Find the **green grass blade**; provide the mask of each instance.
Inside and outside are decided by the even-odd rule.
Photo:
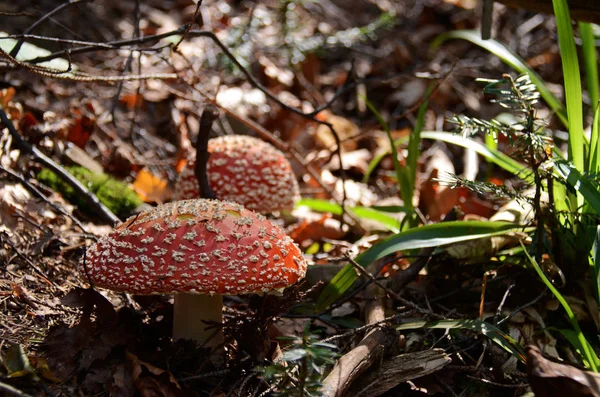
[[[568,158],[574,164],[578,171],[583,172],[587,170],[584,167],[584,135],[583,126],[582,93],[579,64],[569,10],[566,0],[553,0],[553,6],[556,19],[563,72],[569,135]]]
[[[598,61],[595,43],[595,39],[592,26],[590,23],[579,22],[578,27],[579,25],[580,34],[582,42],[582,49],[585,75],[586,73],[587,89],[592,107],[595,107],[600,99],[600,85],[598,73]]]
[[[422,321],[418,321],[401,324],[395,328],[400,331],[424,328],[435,329],[468,329],[484,335],[511,354],[524,363],[526,362],[526,354],[522,348],[512,337],[493,325],[479,320],[441,320],[432,322]]]
[[[454,221],[428,225],[404,231],[390,237],[374,245],[355,258],[356,262],[361,266],[365,266],[385,256],[396,252],[424,248],[441,246],[453,243],[504,234],[510,231],[523,230],[519,225],[503,222],[475,221]],[[357,278],[355,270],[350,266],[345,266],[325,288],[317,300],[316,312],[323,312],[347,290]]]
[[[600,172],[600,102],[596,102],[595,107],[594,118],[593,120],[591,133],[590,146],[590,154],[589,169],[590,173],[595,174]]]
[[[380,162],[388,155],[389,155],[391,151],[383,151],[377,155],[369,162],[366,173],[363,177],[363,183],[367,183],[372,173]],[[408,142],[409,138],[408,136],[394,140],[394,145],[397,147]]]
[[[583,353],[584,349],[578,337],[578,335],[575,331],[567,329],[560,329],[552,327],[545,328],[550,331],[555,330],[563,335],[579,353],[582,357],[586,358]],[[594,363],[597,368],[600,368],[600,359],[596,356],[593,353],[591,357],[595,361]],[[589,351],[593,352],[593,347],[588,343],[588,347]],[[586,359],[585,366],[589,368],[590,367]]]
[[[542,78],[532,69],[518,56],[499,42],[493,39],[486,40],[482,40],[479,31],[473,30],[457,30],[445,33],[436,37],[430,47],[437,48],[446,41],[453,39],[460,39],[468,41],[480,47],[485,49],[499,58],[505,63],[521,74],[528,74],[531,80],[536,86],[541,96],[548,105],[557,115],[565,126],[568,126],[567,118],[567,114],[564,107],[558,99],[556,98],[545,84]]]
[[[484,138],[485,146],[486,148],[492,152],[497,152],[498,150],[498,143],[497,138],[494,137],[493,134],[485,134]],[[493,165],[494,164],[491,160],[487,159],[486,158],[486,163],[487,161],[488,165],[486,172],[486,179],[489,180],[493,175],[494,168]]]
[[[598,103],[595,109],[594,116],[592,123],[590,144],[589,165],[589,173],[592,175],[596,175],[600,173],[600,103]],[[589,201],[586,200],[584,206],[583,213],[590,213],[592,207]]]
[[[383,226],[388,230],[394,233],[398,233],[400,230],[400,221],[397,219],[373,208],[359,206],[350,208],[350,209],[358,218],[365,219],[377,222]]]
[[[569,163],[564,161],[558,161],[554,163],[554,167],[556,174],[575,190],[580,193],[593,210],[598,214],[600,214],[600,194],[594,185],[573,166]]]
[[[413,192],[408,190],[411,188],[407,177],[406,170],[401,167],[398,157],[398,152],[388,125],[372,103],[367,98],[363,97],[368,108],[369,108],[385,131],[389,140],[390,145],[393,158],[393,162],[400,191],[401,198],[406,206],[412,209],[412,198]]]
[[[414,194],[416,175],[417,177],[417,164],[420,153],[419,147],[421,140],[421,135],[424,125],[425,114],[429,105],[429,101],[428,99],[436,87],[435,82],[431,82],[425,94],[425,98],[427,98],[421,105],[418,110],[415,126],[410,135],[408,145],[405,171],[409,186],[410,198],[411,202],[409,204],[405,201],[404,205],[412,208],[412,199]],[[409,213],[405,219],[406,223],[403,225],[403,229],[415,227],[419,224],[419,220],[416,213]]]
[[[599,304],[600,302],[600,225],[597,228],[596,234],[592,251],[593,257],[593,265],[594,287],[596,291],[596,299]]]
[[[336,203],[320,199],[304,198],[299,200],[296,204],[296,208],[302,206],[306,206],[315,211],[320,212],[325,212],[330,213],[334,215],[342,215],[343,211],[342,206]]]
[[[462,136],[446,132],[428,131],[424,131],[420,134],[422,139],[427,139],[438,140],[464,147],[473,150],[488,160],[494,163],[502,168],[531,183],[535,183],[533,173],[526,166],[499,151],[491,149],[480,143],[470,138],[463,138]]]
[[[524,251],[530,263],[542,281],[560,303],[565,311],[573,329],[576,332],[578,340],[582,349],[582,354],[589,364],[589,368],[595,372],[597,372],[597,368],[596,364],[597,358],[594,353],[590,350],[588,342],[581,330],[575,316],[568,303],[547,277],[534,258],[530,256],[525,248]],[[524,248],[522,241],[521,244]]]
[[[375,221],[382,225],[383,229],[395,233],[399,233],[400,222],[399,220],[375,208],[359,206],[346,208],[358,217],[364,219]],[[305,198],[300,200],[296,204],[297,207],[302,206],[306,206],[317,212],[331,213],[331,214],[340,216],[344,212],[340,205],[325,200]]]

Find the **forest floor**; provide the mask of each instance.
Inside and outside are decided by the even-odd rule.
[[[458,29],[478,29],[480,14],[475,0],[355,1],[350,9],[341,1],[308,2],[278,1],[258,2],[204,1],[199,10],[192,1],[75,1],[70,4],[47,0],[0,4],[1,35],[27,35],[1,40],[0,104],[25,144],[5,127],[0,132],[0,381],[4,395],[67,396],[232,396],[299,395],[297,359],[287,354],[289,379],[272,364],[292,343],[279,337],[297,337],[292,346],[332,342],[337,357],[351,351],[373,327],[364,328],[371,303],[378,300],[395,343],[380,345],[390,349],[347,389],[347,395],[389,396],[420,395],[503,396],[524,395],[529,389],[522,350],[511,353],[497,342],[506,335],[520,346],[537,345],[549,357],[576,361],[564,337],[547,328],[568,323],[531,268],[477,245],[457,247],[468,253],[436,250],[424,268],[409,276],[401,274],[421,255],[430,256],[433,251],[404,250],[366,267],[388,288],[379,289],[365,277],[351,291],[324,308],[317,308],[322,291],[349,258],[398,231],[402,213],[388,211],[402,206],[388,137],[370,106],[385,120],[394,139],[408,141],[424,102],[423,131],[453,131],[448,120],[458,113],[489,120],[504,111],[484,97],[478,78],[499,78],[513,71],[493,55],[465,40],[450,40],[433,49],[431,44],[438,35]],[[292,213],[270,215],[301,247],[310,265],[306,281],[278,297],[225,297],[228,366],[216,368],[192,342],[171,341],[172,298],[168,296],[136,296],[91,288],[78,267],[87,246],[112,230],[111,218],[52,177],[39,177],[48,164],[28,148],[30,144],[64,170],[77,165],[121,180],[135,191],[134,198],[119,185],[87,183],[121,221],[151,206],[173,200],[176,177],[186,157],[193,154],[202,110],[211,103],[220,110],[211,135],[246,134],[271,142],[287,155],[299,181],[302,200]],[[507,201],[431,181],[447,172],[521,188],[522,181],[458,146],[425,138],[420,142],[413,202],[423,224],[438,223],[457,206],[459,219],[490,219]],[[492,36],[520,55],[561,98],[562,73],[553,17],[495,5]],[[567,292],[584,325],[592,323],[576,288]],[[550,129],[560,129],[560,123],[542,103],[537,112]],[[359,210],[342,215],[340,207],[376,207],[389,209],[369,216]],[[433,354],[402,363],[392,360],[399,354],[425,354]],[[26,40],[16,60],[9,53],[22,37]],[[418,328],[425,321],[446,321],[446,326]],[[326,373],[333,367],[325,361],[314,365]],[[405,144],[398,149],[402,165],[407,154]],[[504,250],[519,246],[517,238],[503,246]],[[482,324],[493,324],[498,333],[484,330]],[[330,123],[339,137],[334,137],[325,123]],[[397,378],[384,381],[383,371]]]

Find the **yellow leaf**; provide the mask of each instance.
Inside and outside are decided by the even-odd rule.
[[[162,203],[166,201],[171,197],[172,193],[168,186],[167,181],[153,174],[145,168],[138,172],[136,179],[133,184],[134,189],[145,202],[153,202]]]

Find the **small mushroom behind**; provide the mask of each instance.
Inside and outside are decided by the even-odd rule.
[[[222,294],[234,295],[241,294],[266,293],[288,287],[304,277],[307,265],[299,249],[284,232],[261,215],[248,210],[236,203],[202,199],[175,202],[160,206],[127,220],[88,249],[87,256],[81,267],[95,286],[135,294],[175,294],[173,335],[174,339],[193,339],[201,345],[214,347],[223,345],[222,328],[208,328],[206,321],[222,323]]]
[[[253,137],[240,135],[230,135],[211,139],[208,143],[208,150],[210,154],[207,165],[208,182],[211,189],[218,199],[237,202],[252,210],[263,213],[293,209],[295,203],[300,197],[298,184],[289,162],[283,153],[271,145],[259,139]],[[195,168],[195,157],[188,160],[177,180],[175,191],[175,199],[180,200],[196,198],[200,197],[199,185],[194,172]]]

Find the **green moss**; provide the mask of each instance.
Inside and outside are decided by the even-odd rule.
[[[104,173],[94,173],[82,167],[76,166],[65,168],[70,173],[96,195],[101,202],[114,213],[121,218],[129,216],[135,208],[142,204],[142,201],[138,195],[124,183],[115,179]],[[72,187],[59,178],[54,172],[48,169],[42,169],[37,176],[39,181],[47,185],[63,195],[68,201],[77,206],[83,211],[88,214],[94,215],[93,210],[89,207],[83,198],[76,194]]]

